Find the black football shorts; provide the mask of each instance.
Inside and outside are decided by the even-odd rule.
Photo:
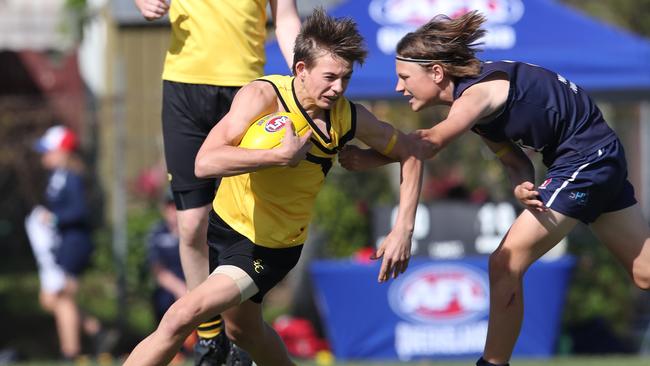
[[[196,177],[194,173],[195,159],[199,149],[213,127],[229,110],[233,99],[239,88],[235,87],[223,87],[210,85],[181,83],[163,80],[163,91],[162,124],[165,158],[170,182],[177,208],[181,210],[203,206],[212,201],[218,182],[214,179],[201,179]]]
[[[209,251],[210,273],[220,265],[233,265],[245,271],[253,280],[260,291],[250,298],[254,303],[261,303],[265,294],[281,281],[298,262],[303,245],[284,248],[270,248],[257,245],[233,229],[226,223],[212,210],[209,217],[208,238]]]

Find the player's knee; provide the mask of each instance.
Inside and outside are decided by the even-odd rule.
[[[241,347],[246,348],[252,344],[257,340],[259,341],[260,337],[261,336],[257,327],[246,328],[238,325],[230,323],[226,323],[226,334],[229,339],[233,342]]]
[[[190,332],[194,327],[195,321],[194,317],[196,313],[193,308],[184,302],[180,301],[176,301],[168,310],[163,317],[158,328],[159,331],[163,333],[166,337],[175,338]]]
[[[633,280],[636,286],[643,290],[650,290],[650,266],[645,265],[643,266],[636,266],[633,270]]]
[[[54,295],[45,293],[40,293],[39,296],[39,301],[41,306],[44,310],[48,312],[52,312],[54,308],[56,299]]]
[[[179,221],[179,236],[183,239],[180,241],[180,245],[187,245],[195,247],[205,246],[205,244],[207,233],[206,228],[197,222],[192,222],[188,220],[185,220],[182,225]]]
[[[497,250],[491,254],[489,258],[489,274],[491,280],[498,280],[513,277],[515,274],[513,268],[512,269],[509,253],[503,250]]]

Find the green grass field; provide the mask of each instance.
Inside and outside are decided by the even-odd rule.
[[[538,360],[514,360],[511,364],[514,366],[646,366],[650,365],[650,357],[624,356],[599,356],[595,357],[567,357]],[[365,362],[335,363],[327,365],[313,362],[299,362],[297,366],[396,366],[400,365],[421,366],[473,366],[474,362],[471,360],[459,361],[440,362],[432,361],[406,362],[393,362],[389,363],[381,362]],[[23,363],[11,364],[17,366],[66,366],[70,364],[47,362],[32,362],[30,363]],[[88,363],[83,366],[108,366],[119,365],[119,363],[108,364],[106,363]],[[191,363],[187,363],[180,366],[191,366]]]

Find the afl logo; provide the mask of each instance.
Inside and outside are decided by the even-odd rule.
[[[265,131],[272,133],[276,132],[281,129],[290,121],[289,117],[285,116],[275,116],[266,121],[265,126]]]
[[[486,16],[488,23],[505,24],[514,24],[522,17],[524,10],[523,2],[519,0],[372,0],[369,6],[369,13],[372,19],[381,25],[399,24],[417,27],[423,25],[438,14],[444,14],[452,18],[459,17],[472,10],[477,10]]]
[[[388,293],[390,306],[395,313],[406,320],[423,323],[458,323],[481,318],[487,315],[489,304],[489,289],[487,279],[487,274],[474,268],[457,265],[427,265],[396,281],[391,286]]]

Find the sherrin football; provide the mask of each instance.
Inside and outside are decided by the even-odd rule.
[[[306,119],[302,116],[294,113],[281,112],[267,115],[260,118],[250,125],[243,137],[239,145],[240,147],[252,149],[271,149],[279,146],[285,134],[285,127],[289,122],[293,122],[294,130],[299,136],[303,136],[310,128]]]

